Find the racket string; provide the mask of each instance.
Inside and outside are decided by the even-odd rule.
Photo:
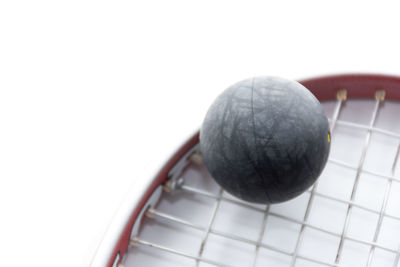
[[[358,123],[340,120],[338,120],[335,122],[337,125],[351,127],[357,129],[369,130],[370,131],[374,133],[378,133],[386,135],[390,137],[396,138],[400,138],[400,134],[399,134],[395,132],[383,129],[376,127],[371,127],[371,128],[367,125],[360,124]],[[332,123],[332,119],[328,119],[329,122]]]
[[[362,171],[364,173],[370,174],[377,177],[377,178],[381,178],[394,181],[400,183],[400,178],[395,177],[394,174],[390,175],[387,175],[366,169],[367,168],[363,168]],[[333,158],[329,158],[328,161],[330,163],[347,168],[353,170],[357,170],[357,167],[351,165],[342,161]]]
[[[371,132],[371,128],[374,126],[381,103],[384,99],[379,97],[380,91],[376,92],[376,100],[374,108],[370,122],[367,134],[365,138],[364,145],[359,163],[357,169],[350,200],[354,201],[356,195],[361,174],[364,164],[367,151],[370,144]],[[344,243],[344,236],[346,236],[349,226],[349,224],[352,213],[353,205],[348,205],[345,221],[337,252],[337,255],[335,261],[338,264],[340,261]]]
[[[202,257],[192,255],[175,249],[150,242],[143,240],[137,237],[134,237],[130,242],[130,246],[135,246],[139,244],[143,245],[160,250],[177,255],[192,259],[197,261],[201,261],[215,266],[222,267],[232,267],[232,266],[220,263],[213,260]]]
[[[269,212],[270,208],[270,205],[267,205],[265,210],[263,219],[260,231],[258,237],[257,243],[256,244],[255,253],[253,258],[253,262],[252,266],[255,267],[257,262],[257,258],[262,240],[263,239],[266,226]]]
[[[261,247],[267,249],[290,256],[294,256],[294,253],[269,245],[229,233],[227,233],[210,228],[209,232],[216,235],[238,241]],[[211,193],[185,185],[183,185],[182,190],[205,196],[223,200],[232,203],[261,212],[265,212],[265,210],[237,200],[224,197],[220,197]],[[201,231],[207,231],[207,227],[203,227],[184,220],[172,215],[160,212],[153,208],[152,208],[147,211],[152,216],[147,216],[150,218],[155,218],[157,217],[166,219],[173,222],[188,226]],[[270,211],[269,211],[268,215],[303,225],[316,230],[329,234],[333,236],[339,237],[342,235],[311,224],[307,222],[299,220],[283,215]],[[348,236],[344,236],[345,239],[362,244],[372,246],[394,253],[399,253],[398,251],[375,243],[354,238]],[[338,264],[325,262],[301,255],[297,254],[295,257],[327,266],[339,266]],[[185,255],[198,261],[201,261],[212,264],[216,266],[228,266],[223,264],[217,263],[211,260],[205,259],[202,257],[190,255]],[[147,243],[144,245],[153,244],[153,247],[161,249],[159,245],[144,241],[137,238],[133,243],[140,243],[138,244]],[[322,194],[316,192],[316,195],[324,196]],[[174,253],[180,255],[184,252]]]
[[[237,235],[230,233],[225,232],[214,229],[210,229],[209,233],[232,240],[241,242],[258,247],[264,248],[273,251],[289,256],[293,256],[293,253],[259,241],[263,238],[260,238],[256,241]],[[151,214],[150,218],[160,218],[165,219],[171,222],[184,225],[200,231],[207,231],[207,227],[204,227],[182,219],[173,215],[164,213],[159,211],[155,209],[150,209],[149,212]],[[311,258],[306,256],[298,255],[298,257],[309,261],[321,264],[328,266],[336,266],[326,262],[322,261]],[[281,218],[290,220],[290,218],[277,214],[271,213],[267,214],[273,216],[278,216]],[[203,257],[196,257],[196,261],[202,261]],[[296,222],[300,222],[295,220],[294,220]]]
[[[364,162],[369,145],[372,132],[380,133],[400,140],[400,134],[378,128],[374,126],[375,122],[382,99],[377,98],[369,125],[365,125],[344,121],[338,119],[343,100],[338,100],[334,114],[330,120],[332,132],[335,124],[368,130],[361,156],[358,166],[353,166],[345,162],[330,158],[330,163],[354,170],[357,172],[350,200],[345,200],[316,191],[317,183],[311,190],[305,191],[310,195],[303,221],[282,215],[269,210],[269,206],[262,208],[257,207],[238,200],[223,196],[221,188],[219,194],[215,194],[184,184],[177,189],[215,199],[216,201],[208,226],[206,227],[189,222],[172,215],[161,212],[153,208],[149,209],[150,218],[160,218],[191,227],[205,233],[199,250],[197,255],[192,255],[176,250],[149,242],[136,237],[131,242],[131,244],[140,244],[158,249],[195,260],[198,267],[199,262],[207,263],[215,266],[232,267],[203,257],[203,251],[208,239],[209,234],[215,235],[245,243],[250,244],[255,246],[255,251],[252,263],[253,267],[257,265],[257,258],[260,248],[274,251],[292,257],[291,266],[295,266],[295,259],[297,258],[327,266],[339,266],[344,240],[347,240],[370,246],[367,264],[367,267],[371,265],[374,254],[375,248],[381,249],[394,254],[395,257],[393,267],[397,266],[400,260],[400,248],[396,249],[377,243],[382,223],[384,218],[390,218],[400,221],[400,217],[386,213],[387,204],[389,200],[391,190],[392,182],[400,182],[400,178],[395,177],[395,166],[399,158],[400,148],[400,142],[397,150],[390,176],[372,171],[364,168]],[[264,214],[262,225],[257,240],[253,240],[230,233],[226,233],[212,228],[221,201],[225,201],[260,212]],[[337,233],[309,223],[309,214],[312,207],[312,197],[317,196],[349,205],[344,226],[341,233]],[[337,256],[334,262],[327,262],[300,254],[298,253],[301,246],[302,235],[306,227],[340,238]],[[267,222],[268,216],[276,217],[281,219],[300,224],[301,228],[294,252],[288,251],[262,242]],[[378,210],[373,209],[355,202],[355,198],[361,173],[367,173],[387,180],[383,203]],[[352,207],[356,207],[378,215],[379,219],[374,234],[372,242],[348,236],[347,232],[351,215]]]
[[[337,233],[312,224],[308,222],[300,220],[287,216],[271,211],[270,210],[269,215],[272,216],[302,225],[304,225],[315,230],[317,230],[336,237],[341,237],[341,233]],[[373,245],[389,252],[397,253],[397,250],[387,247],[371,242],[347,236],[343,238],[362,244],[371,246]],[[264,212],[264,209],[233,199],[225,197],[221,197],[221,200],[229,202],[237,205],[243,207],[254,210],[260,212]],[[338,201],[345,203],[349,205],[358,206],[366,210],[379,214],[379,211],[373,210],[355,203],[354,201],[340,200],[341,199],[331,197],[315,191],[315,195]],[[205,196],[205,197],[218,198],[218,196],[212,194],[206,191],[201,190],[190,186],[185,185],[181,188],[186,191]],[[400,218],[392,215],[389,216],[400,221]],[[308,190],[307,193],[311,193]],[[388,217],[389,215],[384,214]]]
[[[294,253],[260,242],[251,240],[240,236],[215,230],[210,227],[209,232],[210,233],[223,237],[261,247],[267,249],[290,256],[294,256]],[[187,185],[183,185],[182,190],[225,201],[244,207],[265,213],[265,210],[237,200],[213,194]],[[148,210],[149,218],[157,217],[166,219],[170,221],[191,227],[203,231],[208,231],[208,227],[203,227],[184,220],[177,217],[160,212],[153,208]],[[298,220],[293,218],[270,211],[269,211],[268,215],[303,225],[308,227],[340,238],[342,236],[339,234],[311,224],[305,221]],[[347,236],[344,236],[344,239],[366,245],[372,246],[394,253],[399,253],[399,252],[388,247],[383,246],[376,243],[358,239]],[[297,254],[296,257],[302,259],[328,266],[339,266],[338,264],[321,261],[302,255]],[[187,254],[186,256],[194,259],[197,261],[201,261],[212,264],[216,266],[228,266],[202,257]],[[153,244],[153,247],[161,249],[159,245],[146,241],[138,242],[140,238],[134,241],[140,244],[144,242],[146,245]],[[356,206],[354,202],[340,200],[351,205]],[[321,196],[325,196],[325,195],[315,191],[316,195]],[[185,253],[176,251],[180,253],[174,253],[180,255]],[[395,217],[396,219],[400,219]]]
[[[256,246],[293,257],[296,253],[283,250],[279,248],[258,241],[261,239],[256,241],[233,234],[220,231],[210,228],[197,225],[172,215],[161,212],[153,208],[148,210],[148,218],[162,218],[172,222],[184,225],[202,231],[209,231],[209,233],[222,237]],[[265,213],[265,210],[237,200],[218,196],[205,191],[185,185],[181,188],[186,191],[217,199],[230,202],[238,205],[256,210]],[[201,256],[196,256],[175,250],[172,252],[173,249],[167,250],[163,249],[165,247],[146,241],[136,238],[135,243],[144,244],[156,248],[179,255],[185,254],[185,256],[193,259],[199,262],[204,262],[212,264],[216,266],[228,266],[221,263],[219,263]],[[268,215],[273,216],[300,224],[311,228],[337,237],[341,237],[340,234],[327,230],[304,221],[294,219],[284,215],[269,211]],[[397,253],[398,251],[375,243],[354,238],[348,236],[344,236],[345,239],[365,245],[374,246],[392,253]],[[300,254],[296,254],[296,257],[302,259],[327,266],[340,266],[339,264],[326,262],[309,257]]]
[[[398,250],[399,251],[397,251],[393,266],[393,267],[397,267],[399,262],[400,262],[400,244]]]
[[[342,103],[347,99],[347,94],[345,90],[338,91],[336,107],[331,121],[330,130],[331,135],[333,132],[342,107]],[[313,186],[310,195],[308,203],[306,209],[304,217],[304,222],[308,222],[315,194],[318,184],[318,179]],[[294,267],[296,263],[297,254],[304,236],[305,225],[304,223],[301,227],[296,244],[294,253],[291,262],[291,267]]]
[[[201,257],[203,253],[205,245],[208,239],[208,237],[212,228],[220,205],[221,199],[223,192],[222,188],[219,188],[219,191],[218,196],[217,196],[215,205],[213,209],[209,224],[205,231],[205,233],[200,246],[198,254],[198,257]],[[197,267],[199,266],[199,262],[197,259],[196,264]]]
[[[381,228],[383,221],[386,209],[388,203],[392,185],[393,180],[387,180],[386,188],[383,203],[382,203],[380,212],[377,226],[375,230],[373,241],[373,242],[377,242]],[[392,166],[391,172],[393,176],[395,173],[396,165],[397,163],[400,150],[400,141],[399,143]],[[375,251],[375,247],[373,245],[370,249],[370,250],[367,263],[367,267],[371,266],[373,257]],[[394,267],[396,267],[398,263],[394,262]]]

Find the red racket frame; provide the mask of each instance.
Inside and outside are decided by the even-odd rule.
[[[342,89],[347,89],[347,97],[360,99],[365,98],[370,99],[375,97],[375,91],[384,89],[386,93],[385,99],[400,101],[400,77],[383,75],[359,74],[347,74],[345,75],[340,75],[328,76],[300,81],[300,83],[310,90],[320,101],[332,100],[336,99],[337,92]],[[120,254],[121,261],[129,245],[130,237],[132,228],[140,212],[148,199],[153,193],[157,186],[165,182],[168,178],[168,174],[172,167],[195,145],[199,142],[199,135],[197,132],[178,150],[157,174],[141,201],[136,207],[125,226],[108,262],[107,267],[113,267],[116,255]]]

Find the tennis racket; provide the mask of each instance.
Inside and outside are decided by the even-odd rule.
[[[283,266],[309,267],[320,266],[400,266],[400,101],[400,78],[381,75],[337,75],[306,80],[300,82],[319,99],[329,119],[332,136],[329,160],[322,174],[314,185],[297,198],[280,204],[261,205],[244,202],[226,193],[214,181],[204,166],[198,144],[199,140],[198,133],[185,142],[150,181],[147,189],[131,203],[120,211],[104,237],[91,266],[125,267],[214,266],[226,267]]]

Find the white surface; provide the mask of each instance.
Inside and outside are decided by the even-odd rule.
[[[236,81],[250,76],[270,74],[290,78],[302,78],[326,73],[349,72],[375,72],[396,74],[400,60],[399,6],[393,2],[342,1],[327,5],[320,1],[255,1],[209,1],[193,2],[171,1],[1,1],[0,6],[0,259],[1,266],[87,266],[107,226],[129,188],[133,186],[140,190],[148,178],[138,175],[146,167],[158,166],[177,145],[200,124],[207,107],[219,92]]]

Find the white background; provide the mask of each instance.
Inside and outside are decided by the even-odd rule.
[[[116,210],[130,187],[138,188],[149,178],[140,175],[143,169],[158,167],[172,150],[197,128],[213,98],[232,83],[251,76],[262,75],[274,75],[295,79],[333,73],[368,72],[399,74],[400,58],[400,6],[394,2],[376,1],[241,1],[0,1],[0,266],[87,266]]]

